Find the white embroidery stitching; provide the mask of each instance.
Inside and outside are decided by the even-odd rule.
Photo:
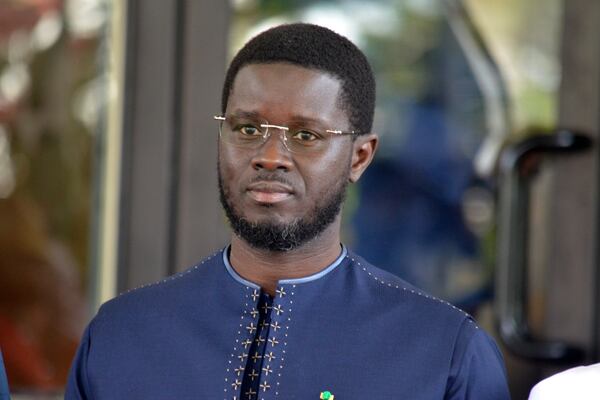
[[[218,254],[224,251],[221,249],[211,255],[203,260],[198,264],[186,270],[165,278],[159,281],[158,281],[132,288],[120,293],[117,297],[119,297],[138,290],[159,285],[175,280],[184,276],[198,269],[202,265],[211,260]]]
[[[405,292],[420,296],[433,301],[439,302],[456,310],[463,314],[467,317],[467,321],[474,325],[476,329],[479,329],[479,325],[475,324],[470,315],[464,311],[450,303],[446,301],[413,289],[409,289],[403,286],[393,283],[384,281],[384,279],[376,277],[364,266],[357,260],[349,255],[345,257],[349,259],[354,263],[359,266],[361,271],[365,272],[377,282],[385,286],[396,289],[405,291]]]
[[[231,372],[232,365],[236,358],[240,358],[240,365],[233,371],[234,375],[237,370],[241,371],[243,381],[243,376],[246,364],[244,360],[249,355],[245,353],[245,346],[241,349],[241,353],[237,355],[238,351],[238,346],[243,346],[243,342],[240,342],[244,328],[244,324],[240,322],[237,333],[238,337],[235,341],[235,344],[226,366],[226,372],[224,393],[227,397],[228,387],[233,385],[233,390],[237,392],[237,387],[241,385],[241,382],[236,385],[237,381],[234,376],[234,384],[229,384],[228,376]],[[256,303],[249,301],[251,297],[256,294],[257,290],[249,287],[245,286],[247,292],[245,296],[246,300],[245,307],[241,316],[240,320],[243,321],[246,315],[250,314],[252,322],[258,317],[254,317],[251,311],[255,309]],[[251,331],[248,336],[253,337]],[[235,393],[233,399],[237,398]],[[225,396],[223,400],[228,400]],[[249,290],[253,290],[252,294]],[[253,304],[252,308],[249,304]]]
[[[284,337],[282,354],[279,367],[279,370],[277,374],[278,379],[277,379],[275,387],[276,391],[275,392],[275,396],[278,396],[279,394],[280,379],[282,375],[282,372],[286,355],[287,341],[289,328],[292,318],[291,319],[292,313],[292,307],[291,305],[293,302],[290,297],[290,308],[288,309],[289,313],[286,319],[286,323],[284,332]],[[291,296],[293,297],[295,294],[296,283],[292,285]]]

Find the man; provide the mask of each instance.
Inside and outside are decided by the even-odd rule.
[[[229,246],[189,270],[154,285],[129,292],[105,304],[88,327],[72,369],[66,398],[123,399],[141,398],[264,399],[508,399],[502,358],[492,340],[463,312],[378,269],[340,245],[340,212],[347,184],[356,182],[371,162],[379,140],[371,131],[375,96],[374,79],[366,58],[351,42],[327,29],[306,23],[278,26],[255,37],[236,55],[227,72],[222,96],[222,115],[216,116],[219,126],[219,182],[221,201],[234,232]]]

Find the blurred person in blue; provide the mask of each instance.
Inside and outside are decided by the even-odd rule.
[[[379,137],[371,131],[375,100],[375,81],[366,56],[352,42],[328,29],[310,24],[289,24],[269,29],[249,41],[235,56],[227,71],[222,95],[221,114],[215,117],[219,126],[218,175],[221,202],[233,230],[231,244],[186,271],[149,286],[130,291],[104,304],[87,328],[72,367],[66,394],[66,399],[196,398],[217,399],[388,399],[400,397],[413,400],[450,399],[509,399],[502,356],[492,339],[465,312],[372,265],[340,243],[341,210],[348,185],[357,182],[374,157]]]
[[[0,400],[9,400],[10,398],[8,383],[4,367],[1,349],[0,350]]]

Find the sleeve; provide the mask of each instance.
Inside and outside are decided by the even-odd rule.
[[[458,334],[451,364],[445,399],[450,400],[505,400],[510,399],[503,358],[495,342],[470,319],[466,319]]]
[[[88,356],[91,342],[90,337],[90,333],[92,321],[85,331],[70,369],[64,400],[77,400],[92,399],[88,377]]]
[[[0,400],[9,400],[10,398],[8,383],[4,367],[1,351],[0,352]]]

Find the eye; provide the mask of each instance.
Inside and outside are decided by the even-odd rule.
[[[317,134],[313,132],[306,130],[298,130],[293,134],[292,139],[302,142],[310,142],[321,139],[321,137]]]
[[[257,126],[250,124],[243,124],[245,125],[240,125],[235,129],[238,131],[243,135],[248,136],[261,136],[262,134],[261,130]]]

